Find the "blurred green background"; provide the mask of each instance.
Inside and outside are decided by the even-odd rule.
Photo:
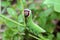
[[[1,0],[1,6],[0,4],[1,8],[0,19],[0,39],[3,40],[60,40],[60,35],[59,37],[60,33],[58,31],[57,33],[57,37],[54,37],[53,33],[56,27],[56,26],[52,21],[56,19],[59,20],[60,20],[60,0]],[[24,9],[28,9],[27,8],[31,10],[32,12],[32,19],[34,22],[35,23],[40,26],[47,31],[46,32],[46,33],[43,34],[45,35],[41,34],[43,35],[45,39],[42,39],[33,34],[30,34],[30,32],[27,33],[31,35],[27,36],[29,35],[24,35],[28,32],[25,32],[25,27],[26,29],[25,25],[26,25],[24,16],[23,12],[24,14]],[[34,30],[35,30],[35,29],[34,28]],[[59,30],[60,30],[60,29],[59,28]],[[20,32],[21,32],[21,33],[20,34]]]

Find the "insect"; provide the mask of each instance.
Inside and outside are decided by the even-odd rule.
[[[56,19],[52,21],[54,25],[55,23],[56,26],[53,33],[55,37],[57,37],[57,33],[60,32],[60,20],[59,20]]]
[[[30,32],[36,35],[41,34],[39,33],[47,32],[45,30],[33,22],[32,18],[32,14],[31,10],[27,9],[24,9],[24,13],[26,21],[26,24],[29,31]]]

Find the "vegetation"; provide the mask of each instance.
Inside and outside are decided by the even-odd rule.
[[[57,36],[54,35],[56,34],[53,34],[57,29],[56,30],[57,26],[58,26],[60,25],[60,24],[58,25],[57,24],[55,21],[53,24],[53,22],[55,19],[58,20],[59,23],[60,17],[60,0],[2,0],[1,3],[1,8],[0,21],[0,25],[3,25],[3,23],[6,27],[4,32],[3,33],[3,38],[1,39],[6,40],[60,40],[60,31],[59,33],[60,28],[56,33]],[[25,17],[24,9],[28,9],[31,10],[31,14],[30,12],[29,17]]]

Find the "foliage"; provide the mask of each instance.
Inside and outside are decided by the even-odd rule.
[[[53,31],[54,31],[54,29],[56,26],[52,23],[52,20],[54,20],[54,19],[59,19],[60,20],[60,0],[42,0],[42,1],[40,0],[39,1],[41,1],[40,3],[37,2],[36,4],[35,0],[29,0],[27,1],[27,0],[2,0],[2,2],[1,2],[1,7],[2,9],[1,10],[2,10],[1,14],[0,14],[0,24],[5,24],[6,25],[6,28],[3,34],[3,40],[60,40],[60,36],[59,35],[60,35],[60,33],[57,33],[57,38],[54,38]],[[31,24],[26,24],[26,20],[25,19],[26,19],[24,15],[24,10],[26,8],[30,9],[32,11],[32,20],[35,24],[39,25],[42,29],[45,29],[46,32],[45,35],[43,33],[41,33],[38,36],[34,34],[34,31],[37,30],[36,32],[41,31],[41,32],[44,32],[42,30],[37,30],[37,28],[34,28],[36,25],[33,25],[32,21]],[[29,30],[29,28],[27,28],[27,25],[29,25],[31,29],[33,29],[33,30]],[[31,26],[32,24],[33,26]],[[29,21],[30,22],[30,21]],[[38,28],[39,28],[39,27]],[[34,29],[33,28],[34,28]],[[28,29],[28,30],[27,29]],[[31,32],[30,32],[31,31]]]

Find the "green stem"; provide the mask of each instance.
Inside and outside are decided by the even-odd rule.
[[[13,20],[8,18],[1,14],[0,13],[0,17],[4,19],[8,20],[16,24],[22,26],[26,26],[24,25],[23,25]]]
[[[42,34],[41,35],[37,35],[43,40],[50,40],[45,38],[44,38]]]
[[[35,36],[31,34],[28,35],[36,39],[40,39]]]

